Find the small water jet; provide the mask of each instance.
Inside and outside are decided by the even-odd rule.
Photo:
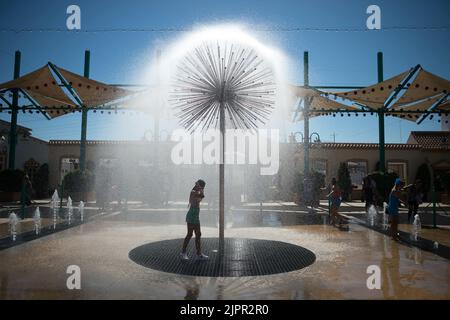
[[[421,224],[420,217],[417,213],[414,217],[413,228],[411,236],[412,236],[412,240],[417,241],[421,231]]]
[[[57,219],[57,213],[60,200],[58,193],[58,192],[55,188],[55,190],[52,196],[51,203],[51,207],[53,214],[53,229],[56,229]]]
[[[78,209],[79,211],[81,222],[83,222],[84,218],[84,202],[82,201],[80,201]]]
[[[33,218],[35,229],[35,234],[38,235],[40,233],[42,221],[41,220],[40,210],[39,207],[37,207],[34,214]]]
[[[377,211],[374,205],[371,205],[368,210],[367,213],[367,222],[369,226],[373,227],[375,225],[375,221],[377,216]]]
[[[67,201],[68,215],[68,222],[69,226],[71,224],[71,220],[73,213],[73,209],[72,200],[70,196],[69,196]]]
[[[385,202],[383,202],[383,209],[382,224],[383,230],[387,230],[388,228],[389,223],[388,214],[388,204]]]
[[[9,216],[9,223],[10,233],[13,241],[16,241],[17,233],[17,225],[19,221],[18,217],[17,216],[13,211]]]

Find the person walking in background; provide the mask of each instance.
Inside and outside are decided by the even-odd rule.
[[[365,205],[366,211],[372,205],[377,205],[377,198],[376,183],[372,177],[368,176],[366,176],[363,180],[363,189],[365,201]]]
[[[407,196],[408,204],[408,223],[412,223],[412,218],[417,214],[419,205],[420,204],[422,203],[422,195],[420,191],[420,184],[422,183],[418,179],[415,183],[410,185],[406,188],[408,192]]]
[[[23,192],[22,190],[23,196],[23,202],[26,206],[30,206],[32,203],[32,199],[33,189],[31,181],[28,175],[26,175],[24,176],[23,185]]]
[[[195,232],[195,242],[197,257],[198,260],[206,260],[210,258],[203,254],[201,250],[201,231],[199,215],[200,211],[200,203],[204,196],[204,190],[206,183],[200,179],[195,184],[195,185],[191,191],[189,199],[189,210],[186,215],[187,230],[187,234],[183,242],[182,251],[180,255],[182,260],[188,260],[189,258],[187,254],[187,247],[194,232]]]
[[[20,203],[21,201],[21,219],[25,219],[25,207],[29,207],[32,203],[32,199],[33,191],[32,183],[28,175],[26,174],[23,178]]]
[[[399,209],[400,203],[404,201],[401,200],[402,195],[401,190],[403,186],[403,182],[400,178],[396,178],[394,186],[391,191],[389,197],[388,212],[390,220],[390,234],[393,240],[397,241],[399,240],[398,231]]]

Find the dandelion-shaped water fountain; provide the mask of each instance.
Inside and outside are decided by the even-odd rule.
[[[56,229],[57,219],[57,213],[60,200],[58,193],[59,192],[55,189],[54,193],[52,196],[51,203],[51,207],[53,214],[53,229]]]
[[[41,227],[41,219],[40,210],[38,206],[35,211],[33,219],[34,221],[35,230],[35,234],[38,235],[40,233]]]
[[[72,200],[70,196],[69,196],[67,201],[68,215],[68,222],[69,226],[71,224],[71,220],[73,213],[73,209]]]
[[[17,225],[19,221],[17,216],[13,211],[9,216],[9,223],[10,233],[13,241],[16,241],[17,233]]]
[[[79,211],[81,222],[83,222],[84,218],[84,202],[82,201],[80,201],[78,209]]]
[[[199,128],[205,130],[211,127],[220,129],[219,199],[219,252],[223,253],[224,241],[224,168],[226,118],[229,125],[236,129],[256,129],[259,124],[264,124],[267,120],[274,107],[276,89],[273,70],[269,64],[259,56],[255,49],[243,43],[239,43],[228,40],[211,40],[203,42],[187,53],[177,66],[170,101],[177,112],[176,116],[180,119],[180,124],[186,129],[192,132]]]

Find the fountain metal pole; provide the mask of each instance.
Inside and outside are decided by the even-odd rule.
[[[220,106],[220,151],[219,177],[219,252],[222,256],[224,252],[224,192],[225,185],[224,184],[225,162],[225,113],[223,101]],[[223,98],[223,91],[222,96]]]

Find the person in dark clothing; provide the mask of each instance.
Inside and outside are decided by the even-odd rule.
[[[408,206],[408,222],[412,224],[412,218],[417,214],[419,205],[420,204],[422,203],[422,194],[420,188],[421,184],[420,180],[418,180],[413,184],[409,185],[407,188],[408,192],[407,196]]]
[[[371,177],[367,176],[363,179],[363,189],[365,201],[365,205],[366,211],[371,205],[375,205],[376,186],[375,182]]]
[[[204,197],[204,190],[206,183],[200,179],[195,184],[195,185],[191,191],[189,199],[189,210],[186,215],[187,230],[187,234],[184,240],[181,254],[180,255],[182,260],[188,260],[189,258],[187,255],[187,247],[192,236],[195,231],[195,241],[197,257],[198,260],[207,260],[209,257],[203,254],[201,250],[201,232],[199,215],[200,211],[200,203]]]
[[[395,179],[395,184],[389,196],[388,212],[390,220],[390,234],[393,240],[398,241],[399,239],[398,231],[399,211],[400,203],[403,203],[402,197],[403,197],[402,193],[403,181],[399,178]]]
[[[27,206],[30,206],[32,203],[32,199],[33,189],[31,181],[28,175],[25,175],[24,177],[22,189],[22,199],[23,203]]]

